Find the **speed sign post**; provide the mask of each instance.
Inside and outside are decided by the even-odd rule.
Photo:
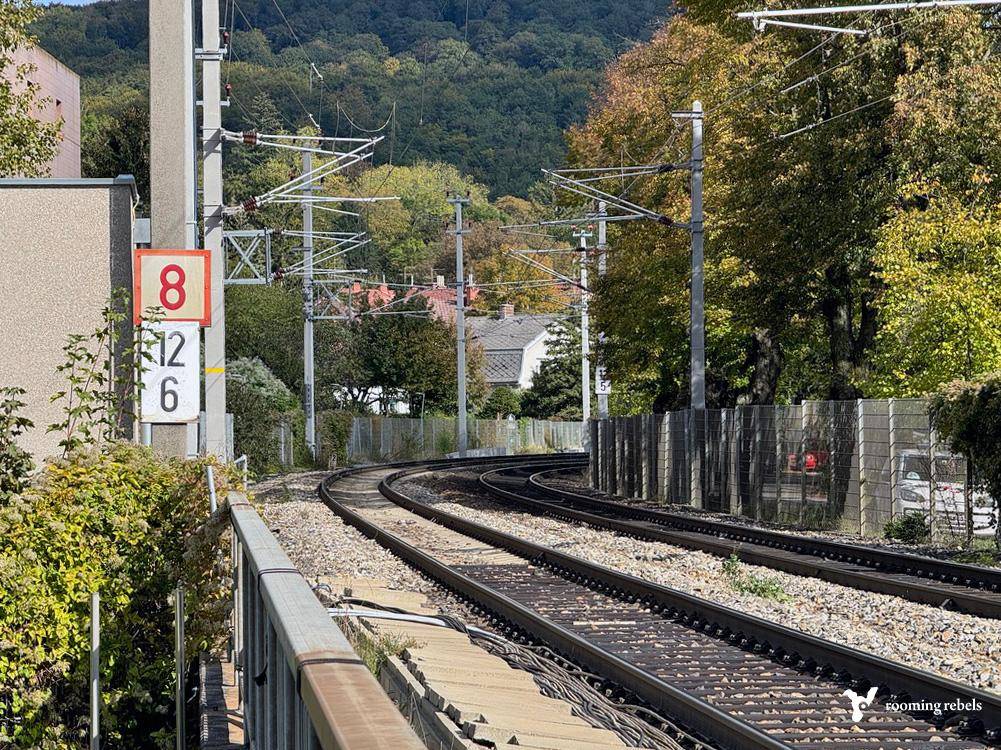
[[[200,409],[200,390],[199,371],[200,349],[199,324],[195,322],[144,323],[144,356],[142,380],[141,417],[143,422],[159,424],[185,423],[198,421]]]
[[[133,270],[134,296],[134,322],[143,326],[142,338],[143,360],[141,407],[141,422],[149,424],[180,424],[197,422],[201,409],[201,365],[200,328],[211,324],[211,254],[206,250],[136,249],[134,256]],[[145,322],[154,311],[157,322]]]

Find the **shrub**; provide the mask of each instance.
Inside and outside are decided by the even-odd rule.
[[[218,644],[228,609],[228,565],[219,544],[229,516],[225,508],[209,518],[203,462],[155,459],[147,449],[124,443],[110,443],[102,449],[79,449],[48,465],[34,484],[0,508],[0,713],[12,720],[0,722],[0,747],[82,747],[88,727],[89,592],[101,592],[102,735],[108,748],[168,747],[172,736],[173,613],[168,597],[179,582],[185,587],[188,618],[187,643],[190,654]]]
[[[981,376],[974,382],[955,381],[940,388],[932,394],[929,409],[930,418],[941,439],[945,440],[952,451],[966,457],[974,488],[985,490],[998,503],[1001,499],[1001,372]],[[995,544],[1001,551],[1001,524],[996,529]]]
[[[19,414],[26,404],[19,399],[26,394],[24,390],[16,387],[0,387],[0,505],[24,489],[28,476],[34,467],[30,455],[17,444],[17,438],[34,425],[30,420]]]
[[[885,524],[883,533],[886,538],[912,544],[927,541],[930,537],[930,529],[927,521],[922,514],[906,513]]]
[[[518,389],[502,386],[498,386],[491,391],[479,413],[480,418],[489,419],[505,418],[512,413],[517,419],[521,414],[522,392]]]
[[[261,360],[254,358],[236,359],[227,365],[227,406],[234,416],[234,441],[236,454],[246,453],[250,466],[257,473],[277,472],[281,467],[276,429],[283,420],[291,422],[294,439],[293,455],[296,460],[303,461],[307,455],[304,439],[304,415],[297,399],[283,382],[268,369]]]
[[[336,466],[345,466],[348,462],[348,443],[350,439],[354,415],[345,411],[326,411],[317,413],[317,427],[321,454],[318,458],[320,463],[325,466],[329,465],[331,457],[336,458]]]

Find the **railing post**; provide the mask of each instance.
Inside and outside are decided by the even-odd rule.
[[[91,592],[90,601],[90,713],[89,746],[90,750],[99,750],[100,746],[100,600],[99,591]]]
[[[185,750],[186,746],[185,731],[186,727],[185,716],[185,678],[186,674],[185,663],[184,632],[184,592],[182,587],[178,586],[175,590],[174,604],[175,614],[175,670],[176,674],[175,689],[175,726],[176,746],[177,750]]]
[[[214,473],[212,465],[206,465],[206,477],[209,494],[210,508],[210,513],[214,515],[217,509],[217,501],[216,490],[214,480]]]

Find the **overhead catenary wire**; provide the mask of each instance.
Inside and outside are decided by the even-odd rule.
[[[816,128],[826,124],[849,116],[857,112],[876,106],[893,98],[891,94],[855,107],[849,110],[830,117],[825,119],[777,136],[780,139],[786,139],[793,136]]]

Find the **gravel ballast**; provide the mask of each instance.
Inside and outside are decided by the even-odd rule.
[[[778,601],[734,590],[724,572],[722,558],[661,543],[626,538],[607,531],[535,516],[478,497],[474,473],[427,476],[397,485],[400,490],[441,510],[666,586],[842,644],[1001,694],[1001,622],[959,613],[742,563],[744,573],[774,580],[790,598]],[[291,559],[307,578],[338,576],[382,579],[391,587],[434,594],[436,587],[386,550],[346,524],[319,501],[315,488],[326,475],[325,471],[268,479],[252,488],[263,517]]]
[[[252,487],[255,502],[260,504],[262,517],[292,561],[308,580],[322,576],[382,579],[392,588],[428,593],[434,591],[434,586],[391,553],[344,522],[324,505],[317,496],[317,486],[330,472],[313,472],[283,476],[266,480]]]
[[[724,572],[722,558],[658,542],[646,542],[617,535],[608,531],[537,516],[503,506],[478,496],[474,473],[429,475],[397,486],[402,492],[444,511],[559,550],[820,637],[990,691],[1001,693],[1001,622],[945,610],[885,595],[742,563],[742,572],[777,582],[789,599],[778,601],[734,590]]]

